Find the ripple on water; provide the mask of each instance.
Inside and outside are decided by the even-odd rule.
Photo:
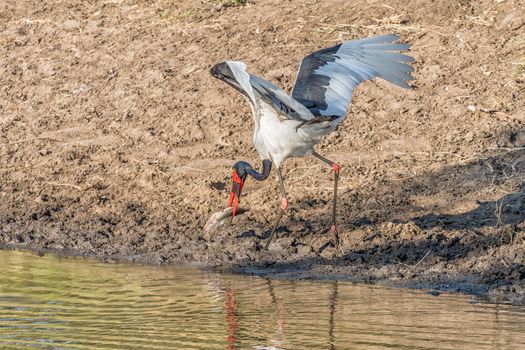
[[[186,268],[162,268],[107,264],[87,260],[71,259],[60,260],[52,256],[40,257],[24,252],[6,251],[0,253],[0,349],[38,348],[49,349],[311,349],[510,349],[525,348],[525,309],[515,306],[484,303],[471,304],[466,296],[443,294],[435,298],[422,292],[336,282],[286,281],[208,273]]]

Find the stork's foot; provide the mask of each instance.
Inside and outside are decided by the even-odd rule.
[[[335,247],[338,248],[339,246],[339,235],[336,224],[334,223],[333,223],[330,228],[330,230],[332,234],[332,240]]]
[[[339,232],[337,229],[337,225],[333,223],[330,226],[330,228],[327,228],[322,231],[321,232],[322,235],[326,235],[329,231],[332,237],[328,242],[330,242],[330,244],[336,248],[339,246]]]
[[[338,175],[340,174],[341,166],[337,163],[333,162],[335,163],[332,163],[332,168],[335,174]]]
[[[338,226],[334,223],[332,223],[330,227],[325,229],[322,231],[321,232],[322,235],[328,234],[328,232],[330,232],[332,237],[331,237],[330,241],[328,241],[330,244],[336,248],[338,248],[339,244],[339,235],[337,227]]]
[[[285,211],[288,209],[289,204],[287,198],[282,198],[281,201],[281,208],[284,212]]]

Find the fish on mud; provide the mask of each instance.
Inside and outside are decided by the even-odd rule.
[[[206,223],[204,229],[204,237],[202,237],[208,241],[212,240],[211,239],[213,234],[222,226],[226,224],[230,224],[231,222],[233,207],[228,207],[223,210],[212,214]],[[242,208],[237,208],[236,215],[242,214],[248,211],[248,209]]]

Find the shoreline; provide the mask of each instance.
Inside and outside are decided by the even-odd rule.
[[[476,276],[463,276],[463,280],[450,281],[432,281],[418,278],[416,272],[410,279],[392,278],[380,278],[374,277],[365,269],[358,269],[346,274],[338,269],[334,271],[334,267],[321,260],[313,263],[307,267],[295,262],[275,262],[267,261],[247,266],[234,264],[230,265],[205,265],[201,263],[188,261],[172,261],[159,263],[158,257],[153,256],[131,255],[130,256],[118,255],[111,256],[86,254],[76,250],[68,249],[61,250],[12,244],[0,244],[0,250],[26,251],[39,256],[50,254],[60,259],[93,259],[105,263],[127,264],[143,266],[186,266],[205,271],[220,273],[226,273],[282,280],[340,281],[361,284],[369,284],[404,289],[424,290],[426,294],[432,295],[436,297],[443,293],[458,293],[475,297],[493,303],[510,303],[516,305],[525,305],[525,288],[512,290],[512,285],[501,286],[498,282],[492,284],[488,283],[476,283]]]
[[[390,0],[380,6],[361,1],[249,1],[244,6],[219,6],[212,1],[29,1],[0,3],[0,109],[0,245],[54,250],[95,257],[157,264],[190,263],[205,268],[280,277],[353,278],[369,282],[385,281],[478,291],[487,286],[487,296],[523,304],[525,280],[525,49],[525,10],[513,1],[479,1],[469,5],[454,0]],[[253,122],[250,109],[243,96],[210,75],[212,65],[232,59],[245,61],[249,71],[291,92],[301,60],[310,53],[342,41],[392,33],[400,36],[400,42],[411,44],[409,55],[415,58],[412,90],[401,89],[379,79],[362,83],[354,91],[349,111],[337,128],[316,148],[316,152],[341,165],[337,209],[340,251],[328,245],[333,183],[332,169],[314,158],[288,159],[281,165],[290,206],[268,251],[262,249],[279,209],[279,185],[274,172],[265,182],[246,181],[240,204],[250,211],[236,217],[233,226],[222,227],[208,243],[201,231],[211,214],[225,207],[231,186],[231,166],[238,160],[261,164],[252,145]]]

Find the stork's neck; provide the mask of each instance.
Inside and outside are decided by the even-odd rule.
[[[257,181],[262,181],[267,179],[270,174],[272,166],[272,162],[268,159],[264,159],[262,162],[262,172],[260,173],[252,167],[252,165],[247,162],[241,161],[237,162],[234,166],[234,168],[242,169],[247,174]]]

